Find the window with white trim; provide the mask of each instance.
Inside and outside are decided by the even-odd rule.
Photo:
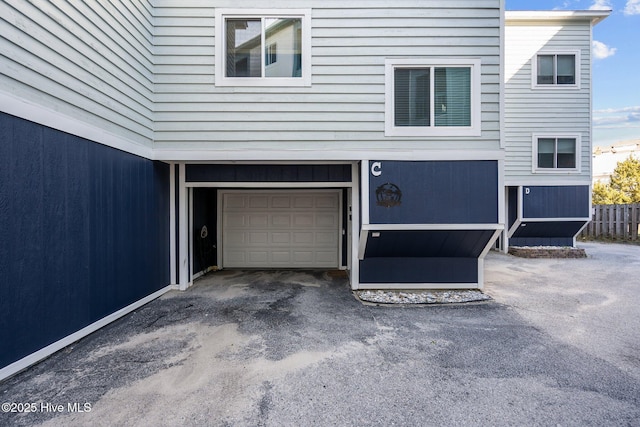
[[[532,64],[534,72],[533,76],[532,85],[535,88],[579,88],[579,82],[580,78],[579,69],[579,65],[580,61],[579,52],[540,52],[535,56]]]
[[[216,9],[216,85],[225,86],[309,86],[311,81],[310,24],[310,11],[306,9],[269,9],[257,10],[235,9]]]
[[[388,59],[386,63],[386,88],[385,135],[393,136],[479,136],[481,132],[480,119],[480,59],[450,59],[446,60],[420,59]]]
[[[580,167],[579,161],[580,145],[580,135],[534,135],[533,140],[534,156],[534,172],[546,172],[579,171]]]

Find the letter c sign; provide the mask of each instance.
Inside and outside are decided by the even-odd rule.
[[[381,165],[382,167],[381,162],[373,162],[371,166],[371,174],[376,177],[380,176],[382,174]]]

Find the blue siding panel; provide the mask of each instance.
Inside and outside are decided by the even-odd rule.
[[[393,283],[450,283],[473,284],[478,282],[478,258],[449,258],[445,257],[433,258],[391,258],[378,257],[360,260],[360,283],[378,284]]]
[[[5,366],[66,336],[164,287],[169,284],[169,165],[147,160],[5,114],[0,114],[0,225],[0,278],[0,340],[2,347],[0,366]]]
[[[206,164],[188,164],[186,168],[186,182],[193,182],[351,182],[351,165],[347,164],[315,165],[260,165]]]
[[[494,224],[498,222],[498,161],[381,161],[380,176],[374,176],[370,171],[369,200],[370,224]],[[398,203],[392,206],[387,206],[379,200],[381,190],[390,189],[392,196],[398,198]],[[374,161],[369,163],[369,172]]]
[[[527,186],[523,188],[523,218],[531,219],[540,218],[590,218],[591,214],[590,197],[590,188],[587,184],[578,186]]]
[[[519,237],[515,238],[511,238],[509,242],[511,247],[538,246],[548,246],[569,247],[573,246],[573,238],[569,237]]]

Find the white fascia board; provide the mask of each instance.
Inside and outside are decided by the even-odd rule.
[[[148,159],[154,160],[154,151],[152,147],[140,144],[79,120],[75,118],[50,109],[38,104],[27,101],[5,92],[0,92],[0,111],[45,126],[86,139],[87,140],[107,146],[132,154]],[[149,144],[153,144],[150,139]]]
[[[552,218],[521,218],[521,222],[527,223],[540,222],[574,222],[585,221],[589,221],[592,219],[589,217],[556,217]]]
[[[351,181],[339,182],[273,182],[269,181],[265,182],[225,182],[186,182],[185,184],[187,188],[197,187],[200,188],[248,188],[252,189],[273,188],[302,188],[306,189],[315,188],[347,188],[355,186]]]
[[[427,231],[434,230],[455,231],[460,230],[465,231],[488,230],[504,229],[505,223],[474,224],[476,223],[466,224],[372,224],[364,223],[362,226],[362,230],[381,231]]]
[[[576,10],[570,11],[549,10],[545,11],[505,11],[505,18],[506,26],[513,22],[524,21],[537,21],[541,22],[562,21],[582,21],[586,20],[590,21],[592,25],[595,25],[609,16],[612,10]]]
[[[573,174],[570,175],[575,177],[574,181],[565,178],[571,174],[558,173],[556,178],[551,174],[538,174],[525,177],[505,179],[505,186],[510,187],[518,187],[520,186],[529,187],[542,186],[540,187],[557,186],[588,186],[592,185],[592,181],[589,176]],[[555,178],[551,181],[548,179]]]
[[[416,289],[414,290],[435,289],[480,289],[483,287],[478,283],[360,283],[358,289],[359,290],[379,290],[384,289],[395,290],[393,289],[405,290]]]
[[[433,160],[503,160],[505,156],[504,150],[417,150],[397,148],[390,148],[380,149],[370,148],[365,151],[361,150],[350,150],[340,149],[341,141],[335,141],[336,148],[331,150],[301,150],[294,148],[290,149],[266,150],[154,150],[154,160],[182,162],[219,162],[223,161],[262,162],[295,161],[301,162],[306,161],[343,161],[347,162],[382,158],[386,160],[410,161]]]

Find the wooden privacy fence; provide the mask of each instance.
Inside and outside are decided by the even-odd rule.
[[[640,240],[639,236],[640,214],[640,204],[629,204],[625,205],[593,205],[593,211],[592,220],[584,229],[579,237],[637,241]]]

